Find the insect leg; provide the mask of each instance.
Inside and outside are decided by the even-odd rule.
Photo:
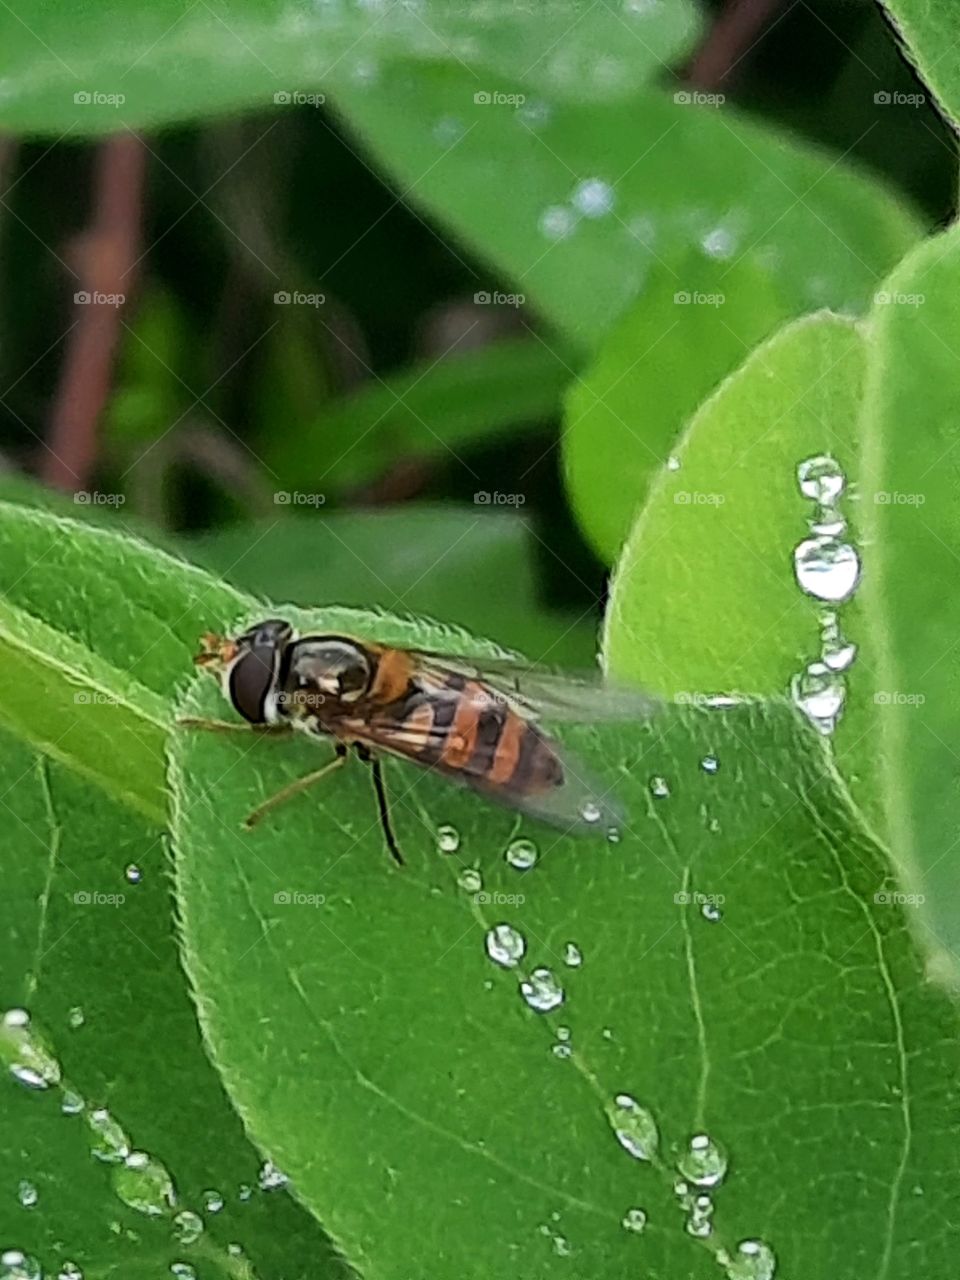
[[[376,794],[381,825],[389,851],[398,865],[403,866],[405,862],[400,850],[392,826],[380,759],[362,744],[356,744],[355,748],[360,759],[370,765],[374,788]]]
[[[258,823],[267,813],[287,800],[305,790],[321,779],[341,766],[345,760],[348,750],[346,744],[337,742],[335,757],[320,769],[303,776],[274,794],[249,814],[243,824],[244,828],[248,830]]]
[[[230,732],[257,733],[265,737],[274,736],[284,736],[292,731],[292,726],[283,724],[279,725],[253,725],[246,723],[230,722],[213,719],[190,717],[180,717],[174,723],[179,728],[196,729],[217,732]]]

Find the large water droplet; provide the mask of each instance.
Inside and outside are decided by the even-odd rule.
[[[456,828],[448,824],[439,827],[437,833],[437,844],[439,852],[446,854],[450,854],[456,852],[460,845],[460,835]]]
[[[130,1154],[130,1139],[122,1127],[106,1108],[98,1108],[88,1113],[86,1119],[93,1136],[91,1152],[96,1158],[107,1163],[118,1164],[125,1160]]]
[[[37,1259],[31,1255],[20,1250],[11,1248],[0,1253],[0,1280],[42,1280],[42,1269]]]
[[[600,178],[590,178],[578,184],[572,196],[572,203],[585,217],[596,218],[601,217],[611,212],[616,202],[614,190],[610,184]]]
[[[554,974],[545,966],[533,970],[528,979],[521,980],[520,993],[528,1005],[537,1012],[548,1013],[563,1003],[564,991]]]
[[[728,1167],[727,1155],[721,1146],[707,1134],[699,1133],[690,1138],[687,1148],[677,1160],[677,1168],[685,1179],[699,1187],[713,1187],[719,1184],[725,1175]]]
[[[175,1215],[173,1222],[173,1234],[177,1242],[185,1246],[193,1244],[204,1233],[204,1224],[202,1218],[192,1210],[183,1210]]]
[[[31,1208],[37,1204],[39,1196],[37,1188],[33,1183],[25,1179],[21,1179],[18,1185],[17,1197],[20,1205],[26,1208]]]
[[[570,235],[576,226],[577,219],[574,213],[565,206],[555,205],[547,208],[541,213],[538,224],[540,232],[549,240],[554,241],[563,239]]]
[[[621,1224],[625,1229],[632,1232],[639,1233],[643,1231],[647,1222],[647,1213],[641,1208],[635,1207],[629,1209],[623,1217]]]
[[[718,1259],[725,1267],[728,1280],[773,1280],[776,1270],[776,1257],[769,1245],[760,1240],[744,1240],[739,1244],[735,1255],[731,1259],[727,1254],[722,1257],[718,1254]]]
[[[801,493],[821,505],[831,506],[837,502],[844,490],[846,482],[844,474],[837,461],[829,455],[816,455],[801,462],[797,468],[797,478]]]
[[[534,842],[527,838],[519,838],[511,841],[505,852],[505,859],[509,865],[518,870],[528,870],[536,864],[539,854],[538,848]]]
[[[273,1162],[268,1160],[261,1167],[258,1174],[258,1184],[261,1190],[266,1191],[273,1190],[284,1186],[288,1183],[289,1179]]]
[[[814,598],[831,603],[842,603],[853,595],[859,580],[861,564],[859,556],[853,545],[828,537],[817,537],[803,540],[795,549],[794,558],[796,579],[803,591]]]
[[[166,1213],[175,1204],[176,1196],[173,1181],[165,1165],[147,1152],[133,1150],[121,1164],[115,1165],[113,1171],[113,1188],[118,1197],[129,1207],[149,1216],[158,1216]]]
[[[606,1112],[617,1139],[627,1152],[636,1159],[650,1160],[657,1151],[659,1143],[659,1133],[657,1125],[651,1112],[636,1101],[631,1095],[618,1094]]]
[[[13,1078],[27,1088],[43,1090],[59,1083],[62,1075],[60,1063],[44,1036],[33,1023],[28,1012],[20,1007],[6,1010],[0,1023],[0,1061],[5,1062]]]
[[[509,968],[515,967],[523,957],[526,947],[525,937],[509,924],[501,923],[490,929],[486,934],[485,943],[488,956],[499,965]]]

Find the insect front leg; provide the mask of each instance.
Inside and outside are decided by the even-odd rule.
[[[254,826],[269,812],[294,796],[305,790],[341,766],[346,758],[348,748],[345,743],[340,742],[336,744],[336,756],[321,768],[301,777],[274,794],[249,814],[242,825],[248,830]]]
[[[175,726],[179,728],[195,729],[216,732],[241,732],[247,734],[256,733],[264,737],[284,737],[292,733],[292,726],[286,724],[266,725],[230,722],[209,718],[187,717],[180,717],[175,720]]]

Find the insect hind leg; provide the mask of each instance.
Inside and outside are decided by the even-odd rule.
[[[355,743],[355,750],[359,759],[370,766],[372,779],[377,800],[380,822],[384,837],[391,855],[399,866],[404,866],[405,862],[398,845],[391,821],[388,799],[382,772],[381,760],[363,744]]]
[[[243,824],[244,829],[249,830],[259,822],[267,813],[311,786],[344,764],[348,749],[344,743],[336,743],[336,756],[321,768],[297,779],[271,796],[248,815]]]

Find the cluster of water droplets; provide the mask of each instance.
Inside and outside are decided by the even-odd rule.
[[[838,608],[853,597],[860,579],[861,565],[859,553],[847,537],[847,523],[840,506],[846,490],[846,478],[837,461],[828,455],[818,455],[801,461],[797,469],[797,479],[801,495],[814,503],[808,534],[794,549],[794,567],[797,581],[802,590],[825,606],[820,618],[820,654],[793,678],[792,691],[794,702],[825,737],[833,732],[842,714],[846,697],[845,675],[856,657],[856,646],[842,636]]]
[[[576,184],[566,202],[549,206],[542,211],[538,223],[541,234],[550,241],[562,240],[571,235],[582,219],[592,220],[602,218],[612,213],[616,205],[616,194],[612,185],[604,179],[595,176],[584,179]]]

